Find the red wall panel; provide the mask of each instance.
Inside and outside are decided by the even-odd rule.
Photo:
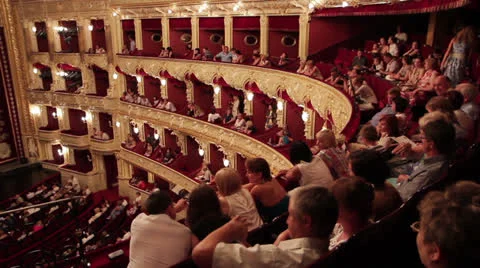
[[[87,124],[82,121],[81,118],[85,116],[85,112],[81,110],[73,109],[68,109],[68,115],[70,123],[70,130],[74,133],[80,135],[84,135],[88,133]]]
[[[144,81],[144,89],[145,95],[150,101],[153,105],[153,97],[161,98],[160,97],[160,80],[156,78],[149,76],[145,76],[143,77]]]
[[[190,172],[196,170],[200,168],[203,161],[203,157],[200,156],[198,152],[199,145],[198,144],[191,136],[187,136],[187,143],[188,161],[187,168]]]
[[[218,149],[215,145],[211,144],[210,145],[210,162],[211,170],[213,174],[217,174],[215,173],[222,168],[224,168],[223,162],[224,154],[220,151]]]
[[[199,34],[199,43],[201,48],[208,48],[214,56],[221,51],[222,46],[224,42],[219,43],[221,44],[217,44],[213,43],[210,39],[211,34],[217,34],[223,37],[224,37],[224,30],[212,30],[200,29]]]
[[[270,16],[268,17],[269,21],[269,29],[280,30],[293,30],[298,31],[299,27],[299,16]]]
[[[36,34],[37,43],[39,52],[49,52],[49,46],[47,32],[46,27],[46,23],[44,22],[36,22],[34,23],[37,31]]]
[[[138,88],[138,83],[135,76],[125,75],[126,79],[127,89],[131,89],[132,91],[137,92]]]
[[[118,181],[117,176],[118,178],[117,160],[114,154],[110,155],[105,155],[103,156],[106,174],[107,183],[107,187],[110,189],[118,185]]]
[[[254,17],[233,17],[233,29],[236,30],[259,30],[260,28],[260,19],[259,15]]]
[[[315,134],[321,130],[324,124],[324,119],[317,113],[319,112],[315,112],[315,121],[314,132]]]
[[[298,46],[299,38],[298,29],[295,33],[295,31],[282,31],[270,30],[269,33],[269,56],[275,57],[279,57],[283,52],[287,53],[289,58],[294,59],[298,57]],[[291,36],[295,38],[296,38],[297,41],[295,45],[291,47],[287,47],[283,45],[281,41],[284,36],[286,36],[287,35]]]
[[[186,91],[186,87],[184,83],[175,79],[168,79],[167,85],[168,99],[176,106],[177,112],[185,109],[187,102]]]
[[[104,21],[102,20],[91,20],[91,25],[94,27],[92,33],[91,31],[92,44],[92,48],[95,49],[96,45],[97,45],[102,48],[106,49],[106,41],[104,25]]]
[[[93,72],[94,72],[95,83],[96,91],[96,95],[101,96],[105,96],[107,95],[107,91],[109,87],[109,79],[108,72],[102,69],[98,68],[94,68]]]
[[[91,171],[93,169],[92,158],[91,154],[89,150],[74,150],[74,155],[75,165],[78,169],[80,171],[84,173]]]
[[[220,17],[216,18],[200,18],[199,21],[199,28],[202,29],[215,29],[217,30],[222,29],[223,31],[224,27],[224,19],[223,17]]]
[[[169,148],[176,152],[178,151],[179,147],[177,144],[177,137],[174,135],[173,135],[171,130],[167,129],[165,129],[165,148]]]
[[[55,112],[56,113],[57,111],[55,107],[47,106],[47,116],[48,122],[46,128],[50,130],[55,130],[59,129],[59,125],[58,118],[54,118],[52,114]]]
[[[286,124],[290,133],[292,138],[295,140],[304,140],[305,138],[304,132],[305,126],[305,125],[301,117],[303,109],[295,104],[296,103],[292,103],[288,102],[286,106]]]
[[[206,85],[202,83],[195,83],[194,86],[194,103],[200,107],[201,108],[202,108],[205,113],[208,114],[214,106],[213,101],[213,90],[212,86]]]
[[[159,55],[162,44],[161,42],[156,43],[151,39],[152,34],[156,33],[161,35],[162,33],[161,29],[162,29],[161,19],[142,19],[142,29],[143,51],[142,55],[153,56],[157,56]]]
[[[128,50],[129,46],[129,41],[128,36],[131,35],[135,38],[135,31],[134,24],[134,20],[122,20],[123,38],[124,45],[126,45]]]
[[[52,145],[52,149],[53,159],[55,163],[60,164],[64,162],[64,156],[58,154],[58,150],[62,150],[62,148],[61,144],[55,144],[57,145]]]
[[[187,53],[191,57],[190,49],[188,48],[186,43],[181,40],[181,36],[186,33],[191,34],[191,18],[179,18],[175,19],[169,19],[170,27],[170,46],[173,50],[173,56],[179,58],[183,58]]]
[[[250,59],[253,53],[254,48],[255,49],[259,49],[260,47],[260,30],[235,30],[234,28],[233,35],[233,46],[242,53],[245,59],[246,60]],[[249,35],[257,36],[258,42],[256,45],[252,46],[246,45],[244,42],[244,38]]]

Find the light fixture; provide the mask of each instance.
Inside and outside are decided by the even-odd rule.
[[[62,117],[63,115],[63,111],[60,109],[56,109],[57,111],[56,110],[56,114],[58,117]]]
[[[92,162],[92,159],[90,155],[88,153],[87,156],[87,160],[88,162]]]
[[[214,88],[214,92],[217,96],[218,95],[221,89],[220,86],[215,86]]]
[[[118,75],[115,71],[112,76],[114,80],[118,79]]]
[[[93,31],[94,27],[94,26],[90,24],[89,26],[88,24],[88,29],[89,31]]]
[[[201,157],[203,157],[205,153],[204,149],[200,147],[199,146],[198,152]]]
[[[169,13],[167,14],[172,14],[174,12],[170,9],[169,8],[167,12]]]
[[[32,105],[30,109],[31,114],[34,115],[40,115],[41,111],[40,107],[36,105]]]
[[[137,134],[139,133],[139,129],[136,125],[133,129],[133,131],[136,135]]]
[[[166,86],[167,81],[165,80],[167,79],[161,79],[160,81],[162,86]]]
[[[118,122],[117,120],[115,124],[118,129],[121,125],[119,121]]]
[[[158,140],[159,138],[159,134],[155,132],[154,135],[153,135],[155,140]]]
[[[59,156],[63,156],[63,150],[62,149],[58,149],[57,152]]]
[[[59,118],[57,117],[57,113],[56,112],[52,112],[52,114],[51,114],[54,119],[55,119]]]
[[[33,68],[33,73],[36,74],[40,71],[36,68]]]
[[[225,167],[229,167],[230,163],[230,161],[225,157],[223,160],[223,164]]]
[[[142,82],[142,77],[139,75],[137,75],[136,78],[137,82],[140,83]]]
[[[279,100],[278,102],[277,100],[277,109],[280,111],[282,111],[284,107],[283,102]]]
[[[59,156],[63,156],[67,151],[67,147],[66,147],[62,145],[61,144],[61,148],[57,150],[57,152]]]
[[[315,5],[313,2],[311,2],[308,4],[308,8],[310,9],[314,9]]]
[[[86,123],[87,120],[85,116],[82,116],[81,119],[82,122],[85,123]]]
[[[247,95],[247,99],[248,101],[252,101],[254,97],[254,94],[252,92],[248,92]]]
[[[112,14],[114,17],[118,15],[116,12],[113,12]]]
[[[93,116],[91,112],[87,111],[85,115],[85,119],[88,121],[91,121],[93,118]]]
[[[343,1],[342,3],[342,7],[346,7],[350,5],[349,4],[347,1]]]
[[[35,26],[31,26],[33,27],[31,28],[32,32],[36,33],[37,29]]]
[[[200,5],[199,12],[202,12],[206,10],[207,8],[208,10],[208,4],[205,2],[201,7]]]
[[[308,112],[304,111],[303,110],[301,117],[304,122],[307,122],[309,118],[309,116]]]

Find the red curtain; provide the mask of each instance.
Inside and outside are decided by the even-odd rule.
[[[305,137],[304,132],[305,126],[304,122],[301,117],[303,109],[296,104],[294,103],[289,102],[286,106],[286,127],[287,125],[292,138],[295,140],[305,140]]]
[[[39,53],[40,52],[49,52],[49,46],[47,32],[46,27],[46,23],[44,22],[35,22],[36,32],[36,36],[38,48]]]
[[[148,76],[144,76],[144,88],[145,96],[149,99],[152,104],[153,102],[153,97],[161,98],[160,97],[160,81],[159,79],[146,75]]]
[[[108,92],[107,93],[109,86],[110,88],[109,81],[109,77],[108,72],[102,69],[95,66],[92,68],[94,74],[96,91],[96,95],[101,96],[106,96]]]
[[[59,26],[62,26],[67,28],[68,29],[68,33],[61,33],[60,36],[61,48],[63,52],[69,52],[78,53],[79,51],[79,47],[78,34],[77,25],[76,21],[59,21]]]
[[[106,41],[104,25],[104,21],[102,20],[91,20],[91,24],[93,27],[93,31],[91,31],[92,44],[92,48],[95,49],[96,45],[97,45],[102,48],[106,49]]]
[[[70,128],[71,134],[78,135],[86,135],[88,132],[87,124],[81,120],[81,118],[86,116],[85,112],[81,110],[73,109],[68,109],[68,115],[70,123]]]
[[[224,154],[220,151],[218,149],[215,145],[211,144],[210,145],[210,156],[211,170],[214,175],[216,172],[222,168],[224,168],[223,162],[224,156]]]
[[[56,108],[55,107],[47,106],[47,116],[48,122],[46,127],[44,127],[48,130],[57,130],[59,129],[59,125],[58,118],[54,118],[52,114],[57,112]]]
[[[211,111],[214,106],[213,103],[213,90],[212,86],[206,85],[202,83],[198,82],[194,83],[194,101],[196,105],[197,105],[207,114]]]
[[[92,160],[92,156],[89,150],[74,150],[75,168],[75,170],[82,171],[80,172],[86,173],[92,170],[93,168]]]

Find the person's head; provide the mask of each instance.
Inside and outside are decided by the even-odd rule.
[[[397,87],[394,87],[389,90],[388,89],[387,98],[387,103],[391,105],[394,99],[400,97],[401,95],[401,89]]]
[[[449,155],[453,153],[455,146],[455,131],[454,126],[445,119],[432,120],[426,122],[422,121],[423,117],[420,121],[420,127],[422,139],[422,145],[425,152],[427,156],[431,157],[437,155]]]
[[[310,149],[306,143],[302,141],[294,141],[291,146],[290,149],[290,161],[291,161],[293,165],[299,164],[302,161],[307,162],[311,162],[313,157],[312,153]]]
[[[397,113],[404,113],[407,108],[408,108],[409,102],[407,99],[400,97],[396,98],[395,98],[392,103],[392,109]]]
[[[411,48],[414,49],[418,49],[419,47],[419,45],[417,41],[413,41],[415,42],[412,42]]]
[[[171,199],[167,192],[163,191],[154,191],[156,192],[152,192],[145,202],[144,204],[146,211],[147,214],[150,215],[167,214],[169,216],[173,219],[175,219],[176,213]]]
[[[306,62],[306,66],[312,67],[314,65],[314,61],[312,60],[307,60]]]
[[[317,132],[316,137],[316,145],[320,148],[318,149],[322,150],[334,147],[337,145],[335,135],[332,130],[328,129],[322,129],[321,131]]]
[[[464,42],[468,44],[469,45],[473,44],[476,39],[475,28],[474,30],[473,26],[467,26],[458,32],[455,37],[455,41],[460,42]]]
[[[372,46],[372,50],[378,50],[378,44],[376,43],[375,42]]]
[[[378,56],[377,56],[373,58],[373,62],[376,66],[377,65],[381,63],[381,58]]]
[[[422,59],[417,57],[418,58],[413,59],[413,64],[414,68],[423,68]]]
[[[380,45],[384,45],[383,46],[387,44],[385,38],[383,37],[381,37],[379,43],[380,41]]]
[[[250,183],[257,183],[261,182],[270,181],[272,180],[270,168],[268,163],[265,159],[261,158],[248,158],[245,163],[246,171],[246,175]]]
[[[263,61],[267,59],[267,56],[265,54],[261,54],[260,57],[261,60]]]
[[[410,65],[412,64],[412,60],[410,56],[406,55],[402,57],[402,65]]]
[[[237,116],[237,120],[242,120],[243,118],[243,114],[242,113],[238,113]]]
[[[349,157],[349,162],[352,175],[361,177],[376,187],[383,187],[386,179],[390,176],[390,170],[388,166],[377,151],[373,150],[360,150],[351,153]]]
[[[288,228],[292,239],[306,237],[313,237],[328,240],[338,219],[338,207],[337,202],[332,194],[326,188],[320,187],[310,187],[306,188],[300,189],[293,194],[290,200],[288,209],[289,215],[287,220]]]
[[[284,52],[280,55],[281,60],[282,59],[284,59],[288,58],[288,54]]]
[[[140,192],[136,192],[136,196],[138,197],[142,195],[141,194]]]
[[[204,53],[208,51],[208,48],[204,47],[206,48],[202,48],[204,49],[202,50]]]
[[[480,262],[480,256],[478,253],[478,241],[480,241],[480,234],[476,227],[480,221],[480,185],[473,182],[463,181],[459,181],[444,192],[433,191],[427,194],[418,207],[420,215],[420,222],[416,242],[419,255],[422,262],[427,268],[438,267],[465,267],[470,268],[477,267]]]
[[[399,134],[398,120],[396,116],[394,115],[389,114],[382,116],[382,117],[379,122],[378,128],[380,133],[378,134],[385,134],[390,137],[395,137],[399,136],[400,132]]]
[[[187,209],[186,221],[186,225],[191,226],[202,218],[214,216],[219,216],[223,214],[221,209],[219,200],[214,190],[210,186],[204,185],[200,185],[191,192],[189,196],[189,205]]]
[[[365,145],[375,144],[378,142],[379,138],[379,136],[374,126],[370,124],[365,124],[360,130],[358,137],[358,142]]]
[[[135,41],[135,37],[132,35],[128,35],[128,39],[131,41]]]
[[[468,83],[461,83],[463,84],[458,84],[455,89],[455,90],[459,91],[463,95],[465,104],[466,103],[473,102],[477,97],[478,93],[478,89],[477,88],[474,84]]]
[[[444,75],[440,75],[434,79],[433,86],[433,87],[435,91],[438,96],[445,96],[450,87],[450,83],[449,79],[445,76]]]
[[[388,44],[392,44],[397,42],[395,41],[397,41],[395,37],[391,36],[388,38]]]
[[[218,190],[219,193],[223,196],[228,196],[233,194],[241,190],[242,184],[242,180],[239,174],[235,169],[229,168],[221,168],[215,175],[215,180]]]
[[[200,54],[200,49],[199,48],[195,48],[194,50],[194,54]]]
[[[229,47],[228,46],[224,46],[223,45],[222,50],[224,53],[228,53],[229,51]]]
[[[332,186],[331,190],[338,203],[339,211],[338,222],[343,225],[346,225],[358,223],[366,223],[372,215],[374,195],[374,190],[371,184],[367,183],[364,179],[357,177],[347,177],[336,180]]]
[[[463,94],[455,90],[451,90],[446,93],[446,97],[452,106],[453,110],[459,110],[463,104],[464,103],[464,99]]]
[[[427,111],[430,113],[435,111],[439,111],[446,114],[450,117],[450,120],[453,120],[454,116],[453,112],[454,112],[453,106],[447,98],[439,96],[437,96],[432,98],[427,102],[426,107]]]
[[[385,53],[383,56],[383,60],[387,63],[389,63],[393,58],[393,56],[389,53]]]
[[[362,57],[363,55],[363,50],[362,49],[358,49],[357,52],[357,57]]]
[[[424,64],[424,68],[427,70],[432,70],[437,69],[437,63],[436,59],[432,58],[427,58],[426,60],[425,58]]]

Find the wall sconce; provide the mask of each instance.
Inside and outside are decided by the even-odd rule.
[[[221,89],[220,86],[216,86],[212,89],[214,89],[214,93],[217,95],[218,95]]]
[[[36,68],[33,68],[33,73],[36,74],[40,71]]]
[[[88,24],[88,29],[89,31],[93,31],[94,27],[94,26],[90,24],[89,26]]]
[[[303,110],[301,117],[304,122],[307,122],[309,118],[309,116],[308,112],[304,111]]]
[[[59,156],[63,156],[63,152],[62,149],[58,149],[57,152]]]
[[[31,29],[33,33],[36,33],[37,29],[35,26],[31,26],[33,27]]]
[[[342,7],[346,7],[350,5],[349,4],[347,1],[343,1],[342,3]]]
[[[118,79],[118,75],[115,71],[112,76],[114,80]]]
[[[137,75],[136,78],[137,82],[140,83],[142,82],[142,77],[139,75]]]
[[[66,147],[62,145],[60,150],[59,148],[57,151],[57,152],[59,156],[61,156],[65,155],[65,154],[67,151],[67,147]]]
[[[224,167],[229,167],[230,163],[230,162],[226,157],[226,155],[223,160],[223,163]]]
[[[119,121],[118,122],[117,120],[115,124],[118,129],[121,125]]]
[[[115,18],[118,14],[117,12],[112,12],[112,14]]]
[[[61,77],[63,77],[67,76],[67,73],[62,70],[62,71],[57,72],[56,74]]]
[[[83,123],[86,123],[87,120],[85,116],[82,116],[81,119]]]
[[[57,113],[58,112],[52,112],[52,116],[55,120],[56,119],[58,118]]]
[[[165,79],[161,79],[160,81],[162,86],[166,86],[167,81]]]
[[[36,116],[40,115],[41,111],[40,107],[36,105],[32,105],[30,109],[31,114],[35,116]]]
[[[136,135],[137,134],[139,133],[139,129],[136,125],[133,129],[133,131]]]
[[[89,154],[85,155],[87,156],[87,160],[88,162],[92,162],[92,159],[90,155]]]
[[[67,32],[68,30],[69,29],[63,26],[55,26],[54,29],[55,31],[60,32]]]
[[[200,147],[199,146],[198,152],[201,157],[203,157],[205,153],[204,149]]]
[[[284,105],[282,101],[277,101],[277,110],[282,111],[284,109]]]
[[[171,9],[168,9],[167,13],[170,14],[174,13],[173,12]]]
[[[154,135],[153,135],[155,140],[158,140],[159,138],[159,134],[155,132]]]
[[[108,124],[110,128],[114,127],[112,125],[112,121],[110,120],[109,119]]]
[[[254,97],[254,94],[252,92],[248,92],[247,95],[247,99],[248,101],[252,101]]]

